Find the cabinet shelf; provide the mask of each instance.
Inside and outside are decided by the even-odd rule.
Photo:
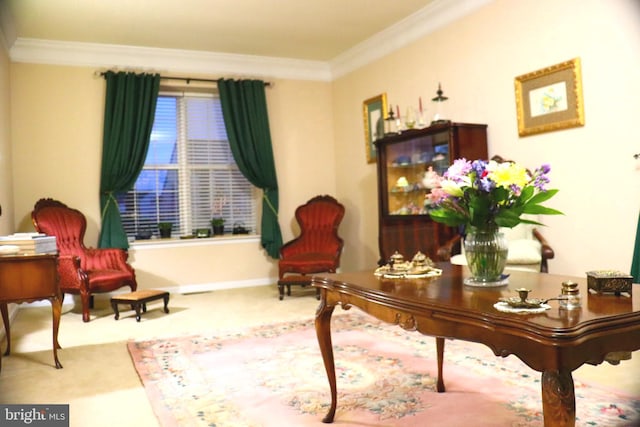
[[[380,263],[385,263],[396,250],[408,258],[420,251],[435,260],[437,248],[454,234],[455,230],[431,220],[427,213],[432,207],[427,197],[431,190],[429,183],[423,184],[425,173],[432,171],[441,176],[456,158],[464,157],[468,159],[487,159],[487,149],[486,124],[445,123],[431,126],[423,129],[406,131],[399,134],[390,135],[376,141],[379,207],[379,239]]]

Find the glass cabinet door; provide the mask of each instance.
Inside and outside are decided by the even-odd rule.
[[[445,172],[450,164],[449,139],[448,131],[429,135],[423,135],[403,141],[395,142],[384,146],[386,167],[386,193],[384,211],[387,215],[424,215],[428,213],[430,205],[426,196],[435,185],[436,174],[440,176]]]

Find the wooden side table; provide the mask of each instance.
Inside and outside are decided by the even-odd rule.
[[[23,303],[46,299],[51,302],[53,319],[53,352],[56,369],[63,368],[57,357],[57,349],[61,348],[58,342],[58,334],[62,305],[62,295],[59,287],[57,267],[57,255],[53,254],[44,255],[28,255],[0,256],[0,310],[5,328],[7,341],[7,348],[4,355],[9,355],[11,342],[7,303]],[[1,368],[1,356],[0,358],[0,370]]]

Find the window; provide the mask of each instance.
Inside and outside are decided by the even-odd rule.
[[[173,222],[173,232],[182,235],[192,235],[196,229],[211,228],[211,217],[225,218],[225,230],[230,231],[235,224],[242,224],[245,228],[255,231],[255,190],[238,169],[231,152],[224,125],[220,101],[216,94],[161,94],[158,98],[154,123],[145,164],[132,190],[117,197],[124,228],[128,236],[133,237],[148,232],[157,233],[157,224],[161,222]]]

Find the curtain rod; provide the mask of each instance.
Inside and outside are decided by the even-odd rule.
[[[160,78],[164,80],[179,80],[184,81],[188,84],[193,81],[194,82],[204,82],[217,83],[218,79],[195,78],[190,77],[166,76],[161,75]],[[264,82],[264,84],[267,88],[273,86],[273,83],[269,82]],[[103,78],[106,72],[99,72],[99,75]]]
[[[160,76],[161,79],[168,80],[181,80],[186,81],[187,85],[188,84],[192,81],[197,82],[208,82],[217,83],[218,80],[214,79],[196,78],[186,77]],[[272,86],[272,82],[264,82],[264,85],[268,87]]]

